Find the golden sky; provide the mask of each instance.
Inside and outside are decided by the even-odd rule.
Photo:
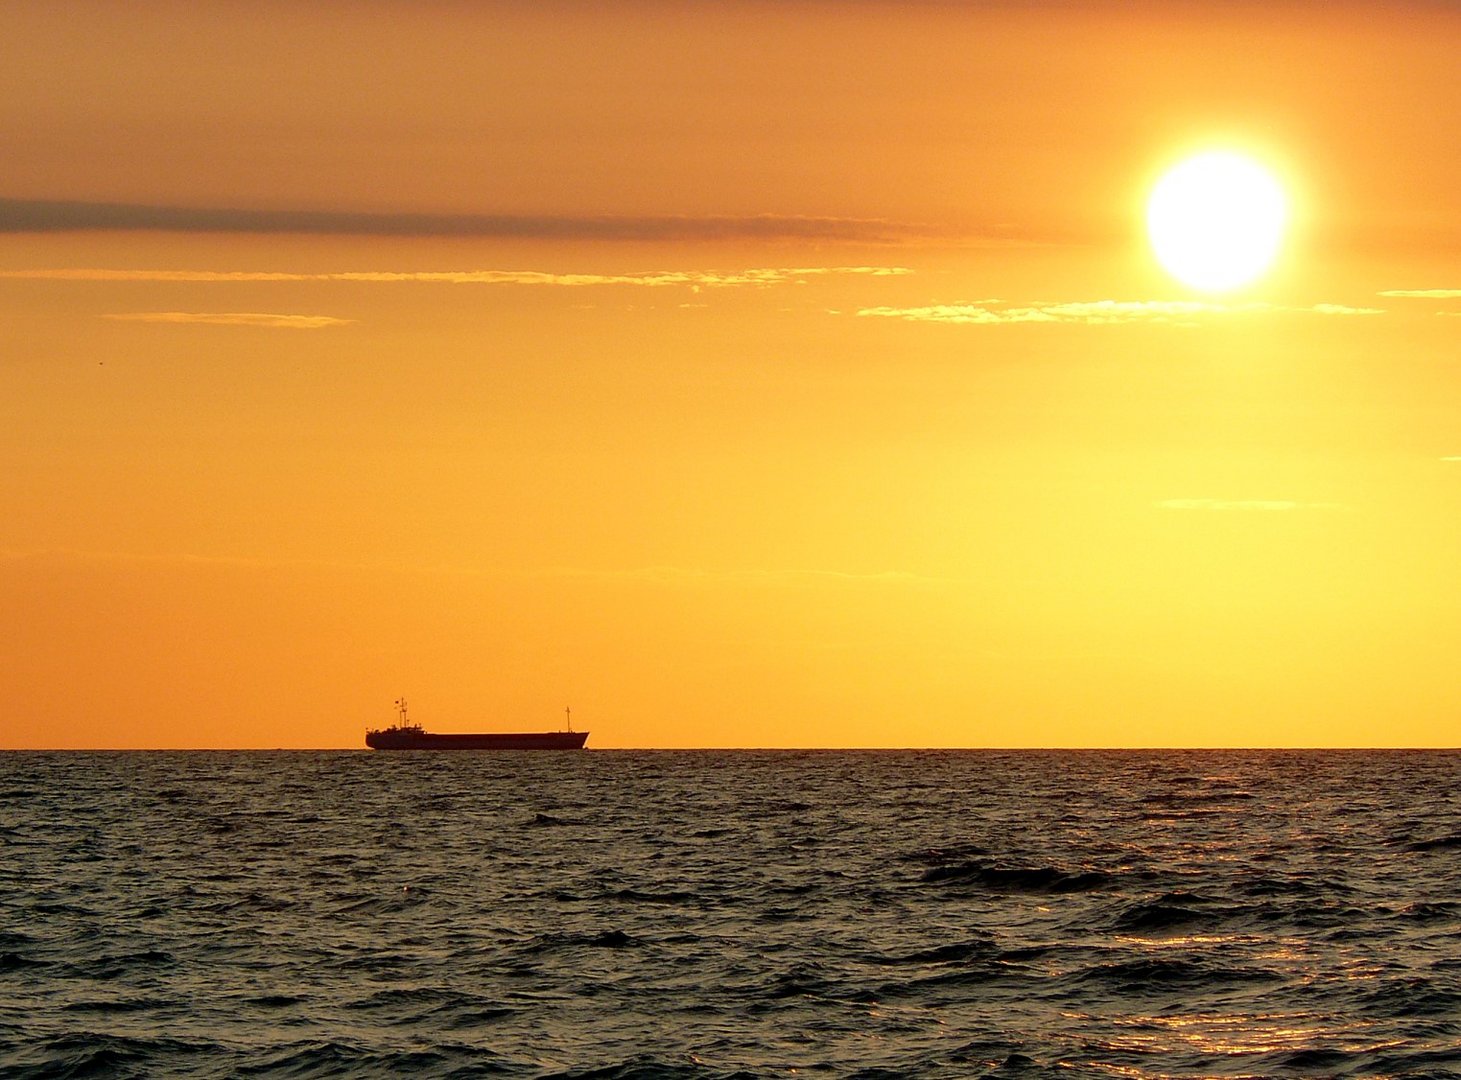
[[[0,44],[0,660],[0,747],[353,747],[403,693],[429,729],[550,729],[569,704],[595,746],[1456,746],[1461,704],[1461,178],[1461,11],[1451,4],[960,3],[956,2],[240,3],[10,3]],[[1143,202],[1164,168],[1207,146],[1236,147],[1267,163],[1289,193],[1292,223],[1273,271],[1230,294],[1194,293],[1157,267],[1143,233]]]

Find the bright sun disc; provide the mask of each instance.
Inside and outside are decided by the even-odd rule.
[[[1171,275],[1187,285],[1205,291],[1222,291],[1253,282],[1272,264],[1279,250],[1287,215],[1286,195],[1272,173],[1251,158],[1225,151],[1214,151],[1188,158],[1166,172],[1153,189],[1147,204],[1147,229],[1156,258]]]

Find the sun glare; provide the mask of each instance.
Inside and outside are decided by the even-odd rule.
[[[1187,158],[1164,173],[1151,192],[1146,211],[1148,234],[1157,260],[1171,275],[1188,286],[1205,291],[1224,291],[1252,283],[1270,267],[1279,251],[1287,216],[1287,202],[1281,185],[1268,169],[1248,156],[1226,151],[1212,151]]]

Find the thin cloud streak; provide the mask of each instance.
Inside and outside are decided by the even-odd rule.
[[[1334,304],[1318,304],[1308,307],[1283,307],[1258,302],[1232,305],[1193,301],[1102,301],[1051,303],[1023,306],[1001,305],[991,301],[903,308],[893,306],[858,309],[857,316],[897,318],[904,321],[978,325],[1001,325],[1035,323],[1058,324],[1105,325],[1144,323],[1197,326],[1203,317],[1277,313],[1315,314],[1325,316],[1383,315],[1383,309],[1352,307]]]
[[[1385,290],[1378,294],[1387,297],[1433,299],[1461,299],[1461,289],[1420,289],[1416,290]]]
[[[827,276],[900,276],[914,273],[909,268],[893,266],[833,266],[789,268],[757,268],[738,271],[658,271],[628,274],[596,274],[493,270],[445,271],[352,271],[309,273],[273,271],[224,271],[145,269],[69,268],[0,271],[0,278],[16,280],[41,280],[87,282],[191,283],[270,283],[317,282],[470,284],[579,287],[611,286],[715,288],[722,287],[767,287]]]
[[[930,227],[888,220],[767,214],[743,216],[582,216],[344,212],[321,210],[259,210],[0,198],[0,233],[88,231],[123,231],[424,237],[483,237],[531,240],[673,241],[778,240],[836,241],[887,244],[928,241],[940,235]]]
[[[1376,308],[1351,306],[1327,303],[1320,303],[1307,308],[1277,308],[1273,310],[1297,313],[1312,313],[1322,315],[1350,316],[1357,315],[1362,316],[1384,314],[1386,310]]]
[[[102,317],[110,320],[165,324],[199,324],[298,329],[317,329],[350,324],[356,320],[318,315],[259,313],[216,313],[171,311],[167,312],[106,313]]]

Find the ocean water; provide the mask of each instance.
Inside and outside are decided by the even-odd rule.
[[[1422,752],[645,752],[394,754],[390,753],[0,753],[0,1077],[450,1077],[619,1078],[1060,1076],[1137,1078],[1222,1076],[1461,1077],[1461,754]]]

